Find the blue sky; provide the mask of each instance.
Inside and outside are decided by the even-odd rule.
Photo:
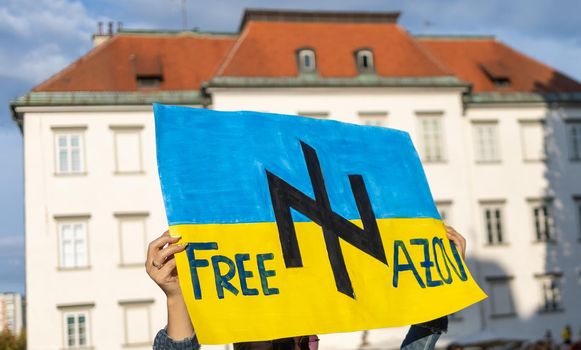
[[[91,49],[91,34],[95,31],[98,21],[122,21],[125,28],[148,28],[181,29],[181,0],[102,0],[98,1],[78,0],[0,0],[0,168],[0,291],[24,292],[24,235],[22,148],[22,138],[18,129],[10,119],[8,104],[11,99],[23,94]],[[581,12],[581,2],[574,0],[551,1],[547,0],[345,0],[295,0],[291,1],[259,0],[187,0],[188,27],[198,27],[203,30],[233,31],[237,29],[244,8],[278,8],[377,11],[401,11],[400,24],[415,34],[491,34],[526,54],[544,62],[581,81],[581,26],[577,15]]]

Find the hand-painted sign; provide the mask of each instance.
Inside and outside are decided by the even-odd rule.
[[[220,112],[202,109],[155,105],[158,169],[171,233],[188,243],[186,250],[176,256],[181,288],[200,343],[215,344],[398,326],[426,321],[457,311],[486,297],[474,281],[454,245],[446,239],[443,225],[434,204],[418,157],[407,133],[389,129],[298,117],[252,112]]]

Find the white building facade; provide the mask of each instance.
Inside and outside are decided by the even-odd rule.
[[[362,34],[371,19],[353,14],[335,14],[324,20],[309,13],[247,11],[240,34],[190,34],[197,45],[214,40],[224,47],[200,85],[187,89],[168,86],[172,67],[167,57],[137,53],[131,77],[134,87],[65,87],[87,63],[77,63],[12,103],[15,120],[21,125],[24,136],[25,171],[27,328],[29,349],[149,349],[156,333],[166,322],[164,294],[148,279],[143,267],[146,245],[167,227],[156,168],[152,101],[225,110],[249,110],[300,115],[394,128],[409,132],[422,158],[433,196],[445,220],[468,238],[467,264],[489,297],[486,301],[450,316],[450,330],[440,345],[454,341],[469,344],[480,340],[541,339],[549,329],[556,338],[565,325],[581,328],[581,101],[581,84],[566,81],[566,92],[517,90],[520,75],[503,72],[492,79],[501,90],[512,83],[516,91],[474,91],[479,85],[427,57],[423,73],[400,65],[403,74],[389,75],[390,63],[382,65],[381,47],[372,40],[350,47],[356,72],[351,76],[335,73],[318,42],[290,43],[290,61],[297,74],[289,77],[284,71],[290,66],[274,57],[254,57],[259,63],[248,67],[244,49],[253,35],[261,35],[261,26],[289,25],[285,32],[313,22],[323,31],[362,24]],[[405,328],[321,336],[321,349],[397,348],[405,333]],[[125,51],[134,40],[173,40],[175,33],[118,33],[86,55],[93,60],[106,51]],[[414,62],[422,62],[426,49],[408,48],[407,41],[422,46],[422,39],[406,35],[399,44],[409,57],[420,55]],[[374,19],[385,26],[372,31],[398,29],[393,14],[380,14]],[[273,60],[283,75],[259,72]],[[101,61],[99,69],[114,70]]]

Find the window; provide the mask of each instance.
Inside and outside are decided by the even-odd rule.
[[[298,51],[298,67],[300,73],[314,73],[316,70],[316,65],[315,52],[310,49],[302,49]]]
[[[153,300],[145,300],[141,301],[120,301],[119,304],[123,309],[124,317],[125,341],[124,346],[138,345],[150,345],[152,341],[150,307],[153,303]]]
[[[573,199],[574,199],[575,211],[577,219],[578,225],[578,239],[581,243],[581,196],[574,196]]]
[[[487,241],[488,244],[493,245],[501,244],[505,242],[505,236],[503,220],[503,207],[505,205],[501,202],[482,202],[482,209],[484,222]]]
[[[77,129],[63,128],[64,129],[55,128],[55,154],[56,164],[55,168],[57,174],[79,174],[84,173],[85,169],[84,158],[84,152],[83,131],[81,128]]]
[[[571,121],[566,124],[567,130],[568,141],[569,145],[570,159],[576,161],[581,161],[581,121]]]
[[[146,227],[145,220],[148,215],[147,213],[132,213],[130,214],[115,214],[115,216],[118,220],[120,248],[120,265],[123,266],[136,265],[141,267],[145,261],[146,241]]]
[[[445,159],[443,142],[444,138],[442,127],[442,118],[441,113],[426,113],[418,113],[420,124],[420,136],[423,159],[426,162],[443,162]]]
[[[126,173],[138,173],[143,172],[143,170],[141,136],[142,126],[112,126],[110,127],[114,134],[115,162],[115,172],[119,174]]]
[[[515,316],[515,311],[511,288],[511,282],[513,278],[512,276],[492,276],[486,278],[489,288],[488,292],[489,296],[490,312],[491,317],[494,318],[508,317]]]
[[[359,73],[374,73],[374,68],[373,51],[366,49],[360,50],[355,53],[356,63]]]
[[[161,84],[163,80],[163,76],[159,75],[145,76],[147,75],[142,75],[140,76],[136,76],[136,81],[138,88],[143,89],[149,89],[158,88]]]
[[[359,112],[359,117],[363,125],[374,126],[386,126],[386,122],[387,112],[375,111],[361,111],[363,112]]]
[[[463,320],[463,318],[462,311],[457,311],[459,312],[455,312],[448,315],[448,318],[450,322],[459,322]]]
[[[507,70],[506,67],[501,64],[497,63],[489,63],[487,64],[480,64],[480,68],[483,72],[489,79],[491,83],[492,83],[498,88],[503,88],[510,87],[511,81],[509,75],[510,71]]]
[[[67,220],[59,223],[58,224],[59,245],[60,257],[59,267],[64,269],[88,267],[87,228],[86,220],[78,221],[77,220],[71,221]]]
[[[450,225],[452,221],[451,217],[451,211],[452,201],[436,201],[435,203],[438,211],[442,220],[443,221],[447,224]]]
[[[308,117],[318,119],[327,119],[329,116],[329,112],[319,111],[301,111],[297,112],[297,115],[305,117]]]
[[[133,54],[128,57],[132,62],[133,69],[135,73],[136,83],[137,87],[145,90],[159,88],[162,84],[164,80],[163,71],[163,58],[159,55],[137,55]]]
[[[545,149],[544,138],[543,123],[540,121],[522,121],[520,124],[522,152],[523,160],[528,161],[540,161],[545,159]]]
[[[64,336],[65,344],[64,348],[82,348],[90,346],[89,331],[89,312],[85,310],[81,311],[69,311],[64,313]]]
[[[558,311],[562,310],[560,279],[563,273],[557,272],[553,272],[551,273],[539,274],[535,275],[540,285],[541,293],[541,299],[542,301],[540,307],[540,312],[547,312]]]
[[[474,137],[475,141],[475,152],[476,150],[475,158],[477,162],[485,163],[498,162],[500,161],[500,154],[498,136],[498,124],[495,122],[481,122],[473,124]]]
[[[546,199],[544,200],[529,200],[531,207],[533,220],[533,224],[535,235],[535,239],[538,241],[551,242],[556,240],[554,229],[554,224],[551,211],[551,201]]]

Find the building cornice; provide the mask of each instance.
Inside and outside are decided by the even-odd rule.
[[[13,118],[20,126],[22,122],[22,113],[27,111],[43,109],[74,110],[92,110],[99,107],[107,109],[124,110],[142,107],[149,108],[154,103],[158,103],[178,105],[198,105],[205,106],[210,103],[209,97],[197,90],[182,90],[184,91],[118,92],[107,91],[105,92],[88,92],[84,91],[66,92],[31,92],[18,98],[10,103]]]
[[[326,78],[313,75],[303,75],[296,77],[216,77],[211,80],[208,85],[209,88],[282,88],[304,87],[306,88],[313,87],[337,87],[341,88],[348,87],[398,87],[402,88],[409,87],[431,87],[460,88],[467,89],[471,86],[469,83],[462,81],[452,76],[426,77],[381,77],[374,75],[360,75],[355,77],[335,78]]]
[[[581,104],[581,92],[546,93],[526,93],[522,92],[506,93],[487,92],[485,93],[477,93],[465,94],[463,97],[464,104],[469,107],[472,106],[493,106],[498,105],[502,106],[511,105],[517,105],[521,106],[527,104],[535,105],[542,104],[542,105],[553,104],[567,105],[568,104],[577,105]]]

